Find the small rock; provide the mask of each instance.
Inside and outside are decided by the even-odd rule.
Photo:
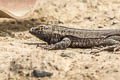
[[[120,72],[116,69],[114,69],[113,72]]]
[[[113,25],[117,24],[117,22],[112,22],[112,26]]]
[[[89,69],[89,67],[87,66],[85,66],[85,69]]]
[[[103,26],[98,26],[98,28],[103,28]]]
[[[39,77],[43,77],[41,78],[46,77],[50,77],[54,74],[53,73],[42,71],[37,70],[33,70],[32,74],[33,76],[38,78]]]
[[[70,53],[62,53],[61,56],[63,57],[67,57],[71,58],[75,56],[73,53],[69,52]]]

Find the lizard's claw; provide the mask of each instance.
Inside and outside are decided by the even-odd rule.
[[[40,47],[46,50],[52,50],[52,48],[53,44],[49,45],[37,45],[36,48],[39,47]]]
[[[93,50],[89,53],[91,54],[95,54],[101,52],[103,50],[98,49],[97,50]]]
[[[113,51],[113,53],[115,53],[120,50],[120,45],[116,45],[116,46]]]

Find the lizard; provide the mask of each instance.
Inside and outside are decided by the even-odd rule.
[[[99,30],[92,30],[84,29],[70,28],[63,26],[53,25],[49,25],[41,24],[35,27],[30,28],[29,32],[33,35],[42,40],[46,42],[47,42],[48,45],[40,46],[41,47],[46,48],[44,49],[52,50],[65,49],[69,47],[74,48],[87,48],[103,46],[111,46],[110,49],[114,47],[114,48],[120,44],[120,29],[115,29]],[[105,49],[107,49],[106,47]]]

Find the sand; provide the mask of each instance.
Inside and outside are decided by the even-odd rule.
[[[63,25],[69,27],[83,29],[93,29],[91,30],[98,29],[100,30],[105,29],[119,29],[120,23],[120,1],[118,0],[62,0],[64,1],[58,0],[40,0],[39,4],[40,5],[36,6],[35,11],[30,13],[31,16],[26,19],[15,20],[11,19],[5,19],[1,18],[0,21],[0,80],[54,80],[119,80],[120,78],[120,51],[117,52],[117,54],[113,54],[113,52],[103,51],[96,54],[90,54],[91,50],[94,50],[92,49],[83,49],[77,48],[75,49],[69,48],[65,50],[55,50],[51,51],[45,50],[41,48],[36,48],[37,43],[42,43],[44,42],[40,40],[35,37],[29,33],[29,29],[34,26],[36,26],[40,24],[52,24]],[[29,74],[35,69],[43,71],[43,70],[54,74],[50,78],[46,77],[42,78],[37,78],[26,75]]]

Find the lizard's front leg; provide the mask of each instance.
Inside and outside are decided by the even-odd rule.
[[[39,46],[45,49],[52,50],[65,49],[70,46],[71,42],[72,41],[68,38],[63,38],[63,40],[57,43],[49,45]]]

